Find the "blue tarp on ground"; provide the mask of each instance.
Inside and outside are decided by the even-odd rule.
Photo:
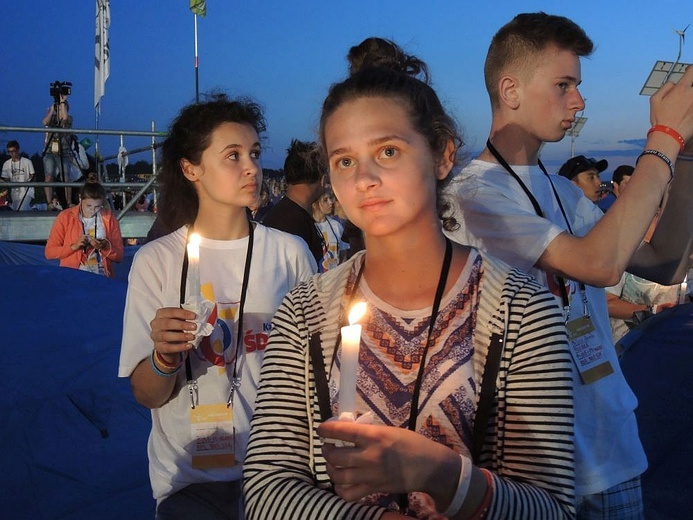
[[[3,359],[0,363],[0,517],[14,520],[153,519],[154,506],[147,474],[146,442],[151,426],[150,412],[135,403],[127,381],[116,378],[128,268],[119,266],[117,279],[108,279],[72,269],[61,268],[41,261],[37,247],[0,242],[0,277],[3,297],[0,307]],[[693,392],[693,379],[690,375],[693,343],[693,304],[686,304],[656,315],[627,336],[623,342],[630,344],[622,359],[623,371],[641,403],[637,412],[641,436],[651,466],[642,478],[648,519],[687,519],[693,506],[693,480],[690,475],[693,459],[691,396]],[[34,258],[37,265],[4,265],[19,254]]]
[[[44,252],[44,246],[42,245],[19,243],[4,241],[0,241],[0,265],[50,265],[59,266],[59,260],[46,260]],[[140,246],[126,246],[124,249],[124,259],[119,263],[114,263],[115,278],[127,281],[128,274],[134,255]]]
[[[0,368],[0,517],[16,520],[71,519],[153,519],[154,505],[148,478],[146,444],[151,425],[150,412],[134,402],[128,380],[117,379],[117,371],[126,287],[126,281],[101,277],[81,271],[48,265],[0,265],[0,277],[3,297],[0,306],[3,357]]]

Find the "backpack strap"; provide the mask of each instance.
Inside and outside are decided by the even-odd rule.
[[[479,400],[475,416],[473,435],[473,440],[471,453],[474,463],[478,464],[482,449],[485,441],[489,418],[493,401],[493,397],[496,387],[496,381],[499,370],[501,357],[503,348],[503,336],[498,333],[492,333],[486,361],[482,378]]]
[[[329,392],[325,367],[324,355],[322,350],[321,337],[320,332],[315,332],[310,336],[309,343],[309,353],[313,368],[315,386],[322,423],[326,421],[332,417],[332,412],[330,403]]]

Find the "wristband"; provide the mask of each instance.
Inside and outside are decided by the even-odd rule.
[[[669,182],[673,181],[674,173],[674,166],[672,162],[666,155],[661,152],[657,150],[651,149],[645,149],[636,160],[636,166],[639,161],[644,155],[653,155],[659,158],[666,163],[669,168],[670,172],[670,178]]]
[[[493,495],[494,483],[493,478],[490,471],[489,471],[480,467],[480,471],[485,475],[487,484],[487,488],[481,503],[477,509],[474,513],[470,518],[473,520],[484,520],[488,514],[492,499]]]
[[[648,138],[650,134],[654,132],[662,132],[668,135],[673,138],[679,143],[680,147],[680,151],[683,151],[685,146],[685,141],[681,135],[674,129],[664,125],[654,125],[648,130],[647,134]]]
[[[468,491],[471,479],[472,465],[470,459],[464,455],[460,455],[461,463],[460,473],[456,490],[452,500],[449,506],[442,514],[444,516],[449,518],[457,514],[461,508]]]
[[[179,370],[181,365],[179,365],[174,371],[170,372],[165,372],[160,369],[157,365],[155,359],[155,350],[153,350],[150,359],[150,364],[153,371],[156,375],[161,377],[168,378],[176,375]]]
[[[155,360],[160,365],[167,369],[173,370],[178,368],[181,366],[183,359],[182,353],[179,353],[179,359],[178,363],[174,364],[169,363],[158,351],[154,350]]]

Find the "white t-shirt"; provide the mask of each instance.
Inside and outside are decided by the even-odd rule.
[[[8,159],[3,165],[0,176],[5,180],[12,182],[29,182],[35,173],[33,163],[25,157],[21,157],[19,161],[15,161]],[[19,187],[11,189],[12,199],[12,208],[16,211],[27,211],[31,209],[30,207],[34,194],[33,188],[23,187]]]
[[[79,219],[82,224],[84,234],[99,240],[107,238],[105,228],[103,222],[103,217],[100,212],[91,217],[84,217],[80,211]],[[92,248],[88,248],[88,254],[80,264],[79,269],[101,275],[106,275],[103,265],[103,261],[100,252]]]
[[[242,477],[242,468],[264,349],[269,335],[273,315],[288,291],[314,274],[316,268],[315,261],[301,238],[257,224],[255,229],[250,274],[244,312],[243,352],[236,367],[242,384],[235,394],[232,411],[234,432],[235,465],[227,468],[195,469],[192,464],[191,402],[183,365],[177,375],[176,387],[170,401],[158,409],[152,409],[152,429],[148,444],[150,476],[154,497],[159,501],[193,483],[237,480]],[[218,317],[212,334],[190,353],[193,375],[197,380],[200,405],[226,403],[230,390],[236,347],[238,309],[248,241],[247,237],[239,240],[221,241],[202,238],[200,246],[200,277],[203,296],[217,303]],[[119,377],[129,377],[138,364],[150,356],[153,348],[150,323],[159,307],[179,307],[180,281],[188,227],[183,227],[142,247],[135,255],[129,277],[119,369]]]
[[[511,166],[538,201],[546,219],[537,215],[527,195],[516,180],[499,165],[475,159],[461,171],[449,185],[447,195],[459,225],[457,230],[447,233],[453,240],[489,252],[510,264],[528,272],[549,289],[553,289],[545,273],[533,267],[546,248],[567,226],[550,182],[538,166]],[[575,366],[573,375],[575,419],[576,496],[594,494],[642,474],[647,467],[647,460],[639,438],[634,410],[637,406],[637,399],[623,377],[612,341],[605,290],[587,285],[585,291],[591,317],[614,373],[590,384],[583,384]],[[584,236],[603,215],[600,209],[583,195],[582,191],[565,178],[550,175],[575,236]],[[571,318],[583,315],[583,305],[577,283],[571,281],[569,291],[571,298]]]
[[[326,271],[335,267],[340,264],[340,252],[349,249],[349,244],[341,240],[344,228],[341,222],[337,219],[327,214],[324,221],[315,224],[322,236],[325,246],[325,251],[322,260],[322,272]]]

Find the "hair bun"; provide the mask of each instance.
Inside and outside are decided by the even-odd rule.
[[[423,81],[428,82],[428,70],[426,64],[415,56],[406,54],[397,44],[392,41],[377,37],[369,37],[356,46],[351,47],[347,56],[349,63],[349,74],[353,75],[365,69],[372,68],[381,68],[388,69],[403,73],[413,77],[422,76]]]

